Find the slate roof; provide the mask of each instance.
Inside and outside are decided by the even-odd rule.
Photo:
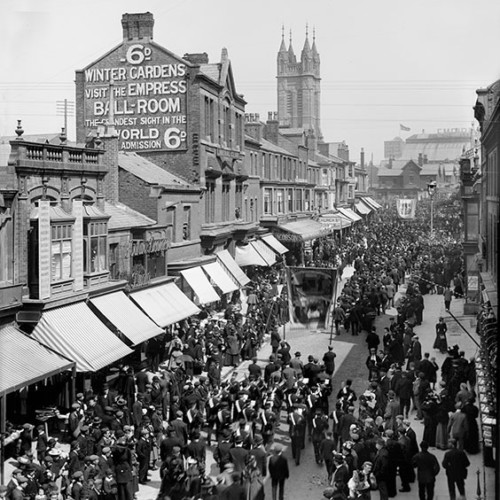
[[[118,157],[119,167],[123,169],[144,181],[150,184],[169,186],[167,185],[189,186],[189,183],[169,172],[165,170],[148,160],[133,152],[119,152]]]
[[[261,139],[260,143],[264,149],[274,152],[284,154],[288,156],[295,156],[290,152],[283,148],[282,148],[275,144],[265,139]]]
[[[402,169],[397,169],[393,168],[391,169],[384,167],[379,167],[377,175],[378,177],[389,176],[387,177],[401,176],[403,173]]]
[[[213,80],[218,83],[220,78],[220,72],[221,64],[219,63],[213,63],[209,64],[204,64],[200,65],[200,71]]]
[[[156,221],[136,211],[121,203],[112,204],[105,201],[105,213],[110,216],[108,223],[108,229],[111,230],[127,229],[134,228],[151,226],[156,224]]]

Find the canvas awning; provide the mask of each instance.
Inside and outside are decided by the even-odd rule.
[[[338,207],[338,211],[344,215],[352,221],[355,222],[362,220],[362,218],[357,214],[350,209],[348,208],[344,208]]]
[[[303,219],[301,220],[295,221],[283,224],[278,226],[279,229],[289,234],[288,238],[284,235],[280,235],[279,239],[294,241],[306,241],[326,236],[332,232],[330,228],[321,223],[311,219]]]
[[[236,262],[227,250],[222,250],[216,254],[219,262],[229,273],[240,286],[244,286],[251,281],[250,280]]]
[[[362,200],[356,203],[355,204],[355,208],[358,212],[359,214],[364,215],[369,215],[372,211],[372,209],[366,204],[365,204]]]
[[[130,298],[157,324],[163,328],[167,326],[178,322],[200,312],[199,308],[173,283],[166,284],[141,290],[130,294]]]
[[[0,397],[62,372],[70,370],[74,367],[75,362],[67,359],[39,342],[12,325],[7,325],[0,328]]]
[[[102,296],[93,298],[90,301],[121,333],[131,341],[133,345],[137,345],[151,338],[163,333],[163,330],[158,326],[129,299],[124,292],[120,291]]]
[[[371,197],[363,197],[362,200],[366,202],[368,202],[368,204],[372,206],[373,209],[377,210],[383,207]]]
[[[202,266],[204,270],[212,280],[224,294],[233,292],[239,288],[233,280],[224,269],[218,262],[213,262]]]
[[[261,240],[256,240],[251,242],[251,243],[263,259],[267,262],[268,266],[273,266],[276,262],[276,254],[274,250],[273,250]]]
[[[126,346],[113,332],[106,327],[83,301],[43,312],[41,319],[33,331],[32,337],[77,363],[75,368],[80,372],[94,372],[134,352]]]
[[[266,267],[269,265],[266,261],[255,248],[250,242],[248,244],[235,247],[235,259],[236,263],[240,266],[262,266]]]
[[[281,255],[289,251],[286,247],[282,244],[271,234],[269,234],[262,236],[261,239],[274,250],[279,254]]]
[[[187,269],[181,271],[181,274],[192,289],[201,305],[219,301],[220,297],[210,283],[200,266],[191,268]]]

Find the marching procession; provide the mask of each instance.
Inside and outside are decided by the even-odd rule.
[[[463,494],[470,454],[479,453],[474,359],[467,359],[458,344],[448,348],[446,324],[441,317],[436,326],[434,350],[447,356],[440,366],[433,352],[424,352],[415,329],[423,322],[425,294],[437,295],[451,285],[457,299],[462,293],[458,278],[462,272],[459,247],[447,231],[439,243],[423,240],[423,224],[402,222],[390,208],[369,224],[356,227],[341,244],[325,240],[314,249],[313,265],[327,267],[340,260],[342,269],[351,271],[331,309],[335,341],[328,343],[321,357],[297,351],[280,333],[289,321],[284,266],[249,273],[252,281],[242,293],[235,292],[220,317],[205,308],[199,315],[177,325],[171,338],[165,337],[148,348],[148,365],[138,370],[122,365],[118,376],[95,392],[78,393],[68,413],[59,417],[64,424],[59,437],[49,436],[44,425],[26,424],[5,439],[6,450],[15,465],[5,486],[0,486],[0,497],[12,500],[130,500],[140,497],[141,488],[150,483],[153,471],[159,471],[158,500],[207,499],[264,499],[266,478],[270,478],[272,499],[299,498],[285,486],[290,476],[299,469],[310,441],[315,463],[323,470],[324,498],[343,499],[394,498],[401,492],[413,492],[412,498],[432,499],[437,474],[446,474],[450,498]],[[356,390],[351,379],[336,380],[336,341],[361,335],[366,354],[357,362],[366,366],[364,391]],[[433,448],[447,450],[441,463],[429,449]],[[258,355],[269,342],[272,352],[266,361]],[[423,424],[423,437],[419,443],[413,426]],[[383,331],[375,325],[383,317],[390,319]],[[448,311],[452,297],[444,292],[441,297]],[[238,366],[245,360],[244,373]]]

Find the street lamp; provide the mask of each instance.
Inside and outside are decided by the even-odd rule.
[[[437,181],[430,181],[427,185],[427,190],[431,200],[431,238],[433,237],[434,233],[434,196],[436,192],[437,185]]]

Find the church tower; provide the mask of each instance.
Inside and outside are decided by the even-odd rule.
[[[291,30],[288,51],[284,37],[284,28],[282,28],[282,39],[277,58],[278,115],[278,119],[281,127],[300,128],[310,133],[312,131],[318,141],[322,140],[320,121],[320,59],[315,40],[314,31],[312,47],[309,42],[309,33],[306,25],[306,37],[299,62],[293,52]]]

